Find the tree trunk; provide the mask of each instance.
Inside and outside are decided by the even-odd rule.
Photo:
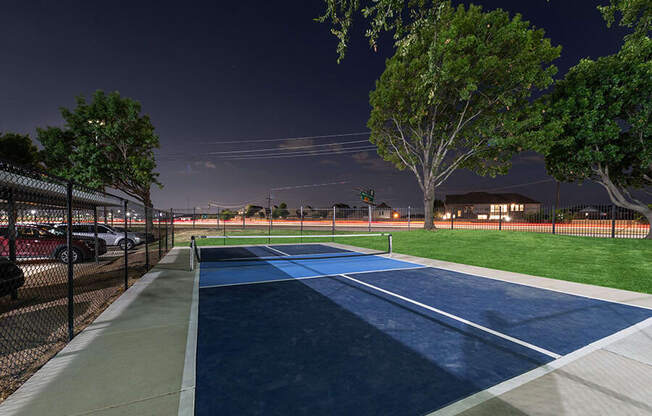
[[[426,189],[424,192],[424,229],[431,230],[435,229],[433,218],[434,200],[434,189]]]
[[[148,208],[147,211],[147,218],[146,216],[147,227],[150,233],[153,233],[154,231],[153,219],[154,215],[153,210],[153,205],[151,200],[150,193],[148,190],[147,193],[142,196],[142,201],[144,205]]]
[[[643,210],[643,212],[641,212],[646,218],[648,222],[649,226],[648,233],[645,238],[648,239],[652,239],[652,209],[648,208],[646,209],[648,210]]]

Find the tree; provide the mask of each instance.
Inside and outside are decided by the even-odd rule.
[[[0,157],[9,161],[26,167],[37,168],[39,167],[39,153],[37,148],[28,135],[24,135],[6,132],[6,133],[0,135]]]
[[[150,188],[152,184],[160,185],[157,179],[159,174],[154,171],[156,165],[153,150],[159,147],[159,141],[149,117],[141,114],[141,104],[127,97],[121,97],[117,91],[107,95],[102,91],[97,90],[89,104],[83,96],[76,98],[76,107],[72,110],[62,108],[61,113],[65,123],[64,128],[52,127],[37,129],[39,139],[44,147],[44,162],[54,173],[98,189],[111,186],[137,199],[147,206],[151,207]]]
[[[220,212],[219,217],[221,220],[226,221],[233,219],[237,214],[236,212],[229,209],[225,209]]]
[[[648,204],[633,195],[633,191],[639,189],[643,194],[652,195],[652,138],[652,42],[648,36],[635,31],[634,36],[627,36],[623,47],[617,54],[603,57],[596,60],[583,59],[567,73],[564,79],[557,82],[553,92],[540,101],[545,120],[531,147],[544,154],[548,172],[558,180],[570,182],[590,180],[600,184],[606,191],[614,205],[640,212],[652,225],[652,210]],[[611,4],[638,6],[638,1],[625,2],[613,0]],[[619,8],[624,18],[631,19],[631,10]],[[649,4],[648,2],[647,29],[646,34],[650,31]],[[613,21],[613,14],[607,14],[607,22]],[[640,29],[639,23],[628,20],[633,25]],[[646,237],[652,239],[652,230]]]
[[[289,212],[287,208],[287,203],[283,202],[278,206],[274,206],[273,209],[272,214],[272,218],[286,218],[289,214]]]
[[[252,217],[257,213],[262,212],[260,211],[264,212],[262,206],[252,205],[253,204],[248,204],[245,208],[245,217],[248,218]]]
[[[365,33],[370,45],[376,51],[378,39],[382,32],[394,30],[396,39],[400,38],[409,28],[411,23],[427,16],[431,11],[436,10],[442,2],[441,0],[325,0],[326,10],[323,15],[317,18],[318,22],[330,21],[332,25],[331,32],[338,40],[337,53],[338,51],[338,63],[344,58],[349,42],[349,33],[356,15],[359,11],[369,22],[369,27]]]
[[[437,10],[437,18],[420,20],[397,44],[397,53],[387,61],[386,68],[370,97],[372,109],[368,125],[371,131],[370,140],[377,145],[379,155],[400,169],[409,169],[416,177],[424,196],[425,229],[433,229],[433,207],[435,190],[458,168],[466,168],[483,175],[506,173],[512,153],[517,150],[518,136],[532,125],[528,99],[536,89],[543,89],[550,85],[556,68],[548,63],[559,56],[561,47],[552,47],[541,29],[535,30],[517,14],[512,18],[503,10],[483,12],[481,7],[471,5],[468,9],[461,5],[455,9],[447,2]]]

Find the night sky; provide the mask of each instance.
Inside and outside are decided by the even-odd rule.
[[[422,197],[413,174],[397,171],[370,152],[326,156],[228,161],[207,153],[362,140],[366,135],[283,142],[221,143],[227,141],[285,138],[365,132],[369,112],[368,95],[393,50],[391,36],[383,37],[378,54],[371,51],[363,35],[367,23],[359,18],[346,59],[337,65],[336,40],[329,32],[330,26],[312,21],[324,10],[323,1],[238,2],[118,1],[104,2],[3,0],[0,13],[0,130],[34,134],[36,127],[62,124],[58,107],[73,107],[76,94],[90,95],[97,89],[115,91],[139,101],[154,123],[162,145],[157,154],[162,189],[153,189],[153,200],[158,207],[188,208],[216,201],[227,205],[248,202],[262,202],[271,187],[340,181],[349,182],[338,186],[274,192],[276,200],[322,206],[340,202],[360,205],[356,188],[375,187],[377,199],[396,207],[421,205]],[[607,29],[597,9],[595,0],[490,0],[474,2],[489,8],[499,7],[522,16],[544,30],[554,45],[563,45],[562,56],[556,63],[560,77],[583,56],[593,58],[617,52],[625,32],[618,27]],[[492,179],[459,170],[438,192],[438,199],[446,193],[474,191],[519,192],[547,203],[553,200],[555,184],[551,181],[522,187],[509,186],[548,180],[540,155],[526,154],[517,158],[509,175]],[[606,194],[598,185],[562,185],[561,199],[565,203],[608,202]]]

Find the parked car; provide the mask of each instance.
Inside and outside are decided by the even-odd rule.
[[[116,245],[123,249],[125,244],[124,232],[121,232],[110,226],[102,224],[97,225],[98,238],[104,241],[108,245]],[[74,237],[85,237],[94,238],[94,224],[73,224],[72,229]],[[127,249],[131,249],[144,241],[137,233],[128,232],[126,241]],[[67,231],[67,224],[59,224],[53,228],[58,232],[65,234]]]
[[[134,234],[141,239],[142,242],[146,242],[144,241],[147,240],[147,242],[152,242],[156,240],[155,235],[152,233],[138,232],[129,232],[128,230],[128,233],[132,233]],[[120,227],[111,227],[115,230],[120,233],[124,233],[124,228]]]
[[[0,257],[0,297],[7,295],[11,295],[12,299],[17,299],[17,290],[24,284],[25,280],[23,272],[14,262],[12,262],[7,258]]]
[[[56,231],[45,227],[33,225],[16,225],[16,257],[21,258],[52,258],[67,263],[68,261],[68,254],[66,238],[65,234]],[[93,238],[81,237],[75,236],[72,241],[72,262],[76,263],[95,258],[95,242]],[[9,257],[9,239],[7,226],[0,226],[0,256]],[[98,255],[106,254],[106,245],[102,240],[98,240]]]

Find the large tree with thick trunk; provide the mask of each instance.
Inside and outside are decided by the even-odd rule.
[[[533,28],[517,14],[511,18],[507,12],[500,10],[486,12],[477,6],[453,8],[449,2],[441,2],[435,10],[424,11],[423,17],[413,22],[403,38],[398,41],[396,54],[387,61],[386,68],[370,95],[371,113],[368,125],[371,130],[370,140],[377,145],[379,155],[400,169],[408,169],[414,173],[423,192],[426,229],[433,229],[433,207],[435,190],[457,169],[466,168],[483,175],[505,173],[509,167],[509,160],[518,147],[520,134],[530,128],[532,123],[528,100],[534,91],[550,86],[556,68],[548,64],[560,55],[560,48],[552,46],[542,30]]]

